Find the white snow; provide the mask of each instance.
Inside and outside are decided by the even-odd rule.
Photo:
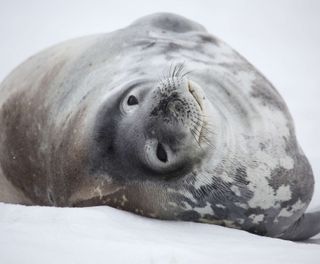
[[[64,40],[84,35],[111,31],[125,26],[141,16],[155,12],[166,11],[178,13],[203,24],[209,31],[228,43],[260,70],[275,86],[286,101],[295,121],[298,139],[302,148],[312,164],[316,180],[315,194],[311,207],[320,206],[320,103],[320,51],[320,1],[284,0],[255,1],[251,0],[201,1],[186,0],[182,1],[164,0],[155,1],[137,0],[133,1],[69,0],[42,1],[38,0],[23,1],[13,0],[0,0],[0,81],[24,59],[44,48]],[[203,224],[161,221],[145,218],[107,207],[77,208],[64,208],[28,207],[16,205],[0,204],[0,264],[33,263],[172,263],[282,263],[320,263],[320,235],[305,243],[297,243],[257,236],[238,230]],[[256,221],[260,221],[261,216],[255,214]],[[289,167],[290,161],[284,161]]]
[[[126,212],[107,207],[75,208],[55,208],[0,204],[0,263],[85,263],[216,263],[268,263],[291,263],[319,263],[320,257],[320,245],[294,242],[262,237],[250,234],[246,232],[213,225],[155,220],[142,217]]]

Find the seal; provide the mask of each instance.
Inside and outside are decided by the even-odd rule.
[[[68,41],[50,48],[30,58],[11,73],[2,83],[0,93],[0,156],[1,172],[0,201],[36,205],[61,206],[84,206],[107,205],[153,218],[211,223],[241,229],[257,234],[291,240],[306,239],[320,232],[320,212],[305,213],[313,193],[314,180],[311,168],[296,139],[293,122],[286,105],[279,94],[268,80],[240,55],[223,42],[210,34],[201,25],[174,14],[160,13],[141,18],[126,28],[110,33],[85,37]]]

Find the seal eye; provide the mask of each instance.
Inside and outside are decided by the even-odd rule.
[[[164,162],[164,163],[168,161],[167,154],[162,145],[163,144],[158,143],[157,148],[157,152],[156,150],[157,157],[160,161]]]
[[[127,101],[127,104],[130,105],[134,105],[138,104],[138,101],[136,97],[132,95],[130,95]]]

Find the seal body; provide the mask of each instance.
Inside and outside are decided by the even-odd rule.
[[[81,206],[108,205],[155,218],[213,223],[236,228],[263,235],[288,239],[304,239],[320,232],[320,213],[304,214],[312,197],[314,181],[311,168],[296,139],[293,122],[284,101],[272,85],[246,60],[222,41],[211,35],[200,25],[185,18],[171,14],[155,14],[140,19],[126,28],[114,32],[71,40],[48,49],[30,58],[11,73],[0,86],[0,201],[16,203],[59,206]]]

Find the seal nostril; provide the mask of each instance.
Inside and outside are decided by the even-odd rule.
[[[158,143],[157,148],[157,157],[160,161],[164,162],[164,163],[168,161],[167,154],[164,148],[163,148],[162,144]]]

